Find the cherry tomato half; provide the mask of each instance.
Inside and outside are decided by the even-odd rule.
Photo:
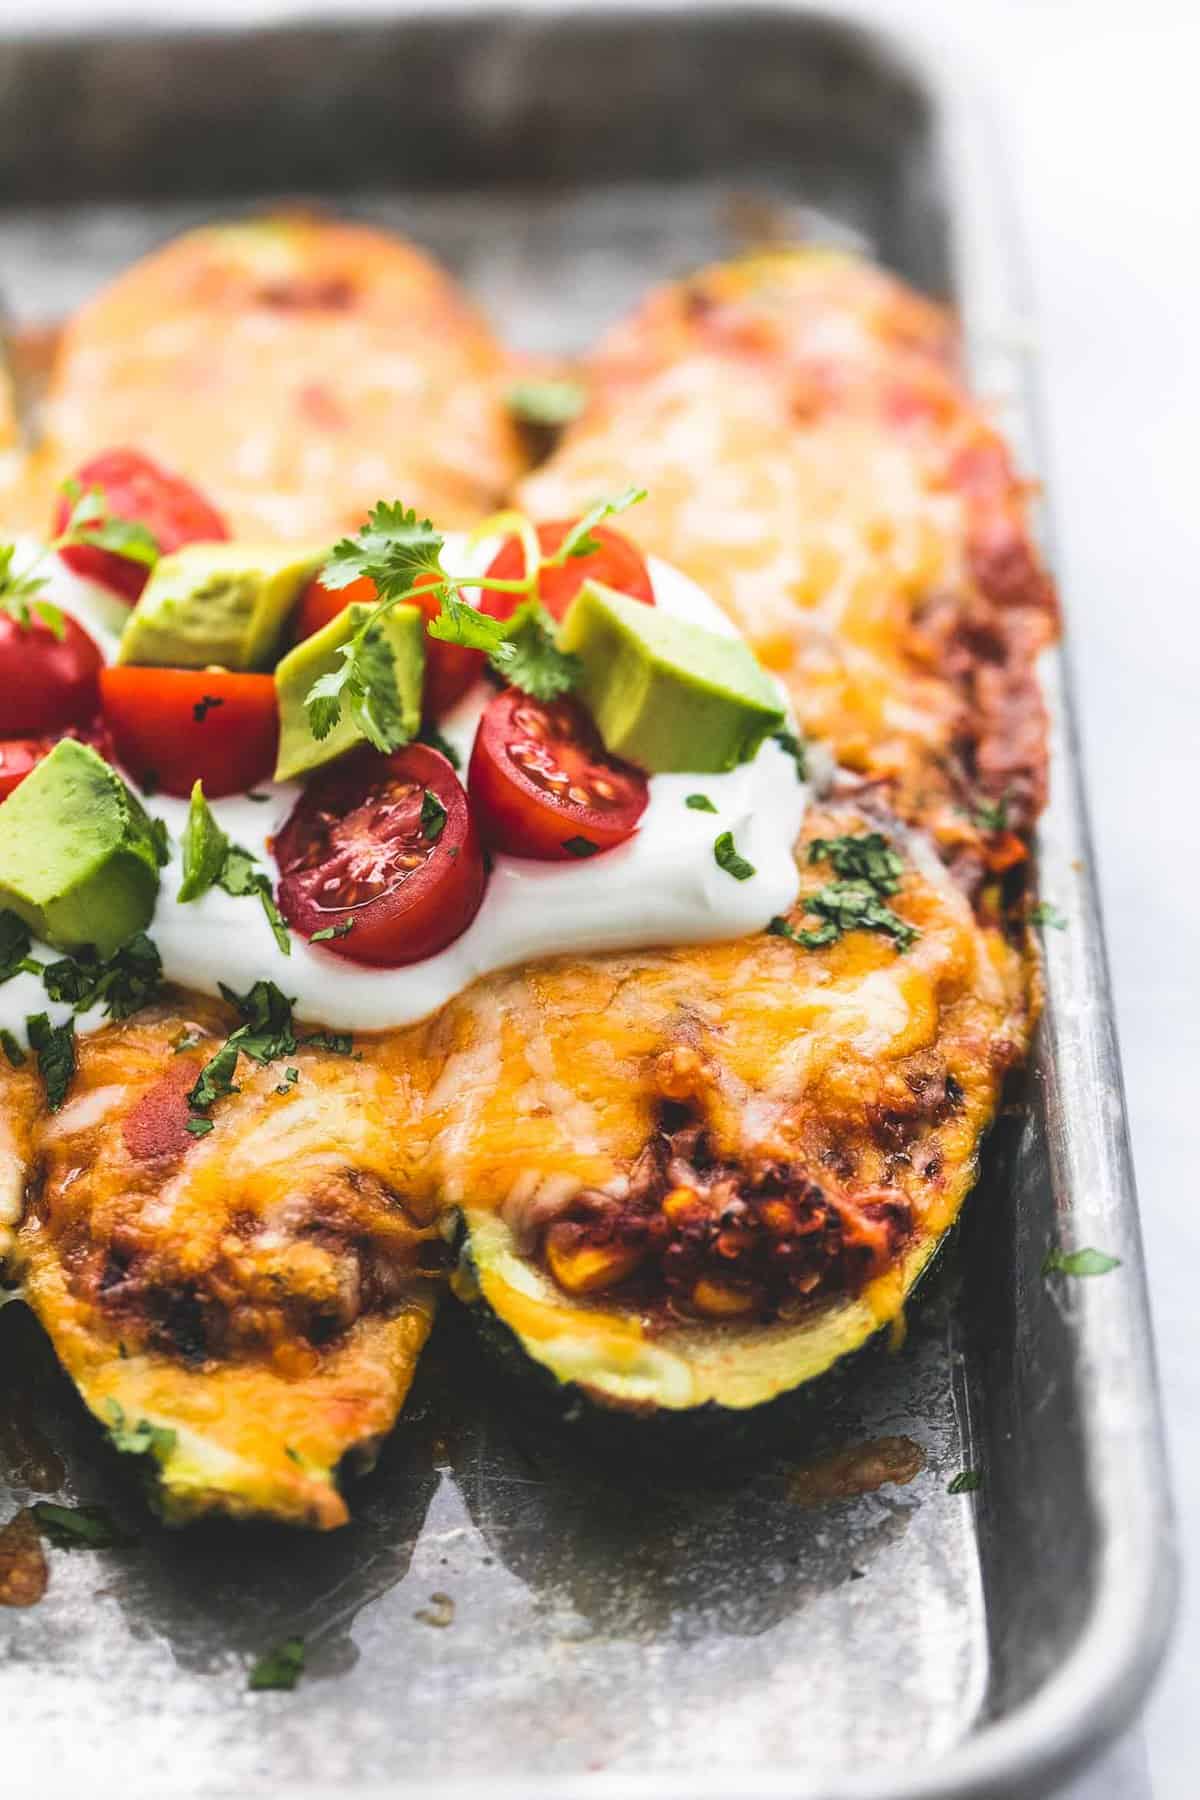
[[[270,777],[276,761],[279,725],[274,682],[272,676],[215,670],[198,671],[118,665],[104,668],[100,677],[102,708],[117,756],[142,786],[155,784],[166,793],[186,798],[197,778],[202,781],[208,799],[243,791]]]
[[[153,535],[163,556],[188,542],[226,539],[230,535],[225,520],[187,480],[164,469],[140,452],[128,448],[105,451],[81,465],[73,475],[81,490],[101,489],[109,514],[121,520],[140,523]],[[59,552],[63,561],[78,574],[105,585],[133,604],[141,593],[150,573],[146,566],[120,554],[91,545],[71,545]],[[56,535],[65,529],[73,503],[65,493],[58,500],[53,524]]]
[[[482,653],[425,636],[425,676],[423,709],[426,719],[436,720],[460,699],[485,670]],[[311,582],[301,599],[296,617],[295,638],[299,641],[320,629],[350,603],[375,604],[376,588],[369,578],[363,577],[341,590],[326,589],[318,578]],[[420,606],[429,620],[440,612],[440,602],[431,592],[427,599],[415,594],[410,603]],[[436,575],[418,577],[417,587],[433,587],[436,583]]]
[[[98,704],[98,679],[102,664],[101,653],[91,638],[72,618],[63,615],[61,639],[34,614],[27,627],[6,612],[0,612],[0,736],[29,736],[60,731],[94,717]]]
[[[489,844],[511,854],[543,860],[565,860],[609,849],[631,836],[649,800],[647,779],[641,771],[607,755],[587,714],[572,700],[538,701],[510,687],[490,701],[478,728],[469,767],[468,786],[481,833]]]
[[[554,618],[561,621],[584,580],[592,579],[651,606],[656,602],[646,563],[635,545],[621,533],[605,525],[596,525],[591,533],[600,547],[586,556],[571,557],[560,567],[543,570],[538,583],[538,596]],[[486,573],[496,579],[519,579],[525,572],[524,556],[520,540],[515,535],[505,540]],[[538,543],[544,557],[554,553],[577,521],[563,520],[537,526]],[[519,596],[482,589],[480,609],[501,620],[510,616],[519,603]]]
[[[305,936],[354,921],[349,931],[324,941],[324,948],[356,962],[389,968],[417,962],[440,951],[463,932],[479,908],[486,883],[483,856],[465,793],[447,759],[425,745],[412,744],[389,756],[361,749],[312,780],[273,844],[281,875],[277,902],[287,922]]]

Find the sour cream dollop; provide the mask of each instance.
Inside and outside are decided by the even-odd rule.
[[[799,879],[792,853],[810,795],[792,756],[769,739],[752,761],[723,774],[657,774],[649,778],[649,802],[636,834],[617,848],[575,864],[545,863],[497,855],[482,905],[470,927],[445,950],[419,963],[392,970],[361,967],[292,933],[290,956],[280,950],[258,901],[212,888],[196,902],[178,903],[182,866],[179,844],[188,802],[156,795],[148,809],[165,822],[173,844],[149,932],[158,948],[166,980],[215,996],[221,984],[243,993],[258,979],[270,979],[292,999],[297,1018],[334,1029],[369,1033],[407,1025],[430,1015],[481,976],[538,958],[730,940],[759,931],[796,901]],[[268,844],[286,821],[301,792],[300,783],[265,786],[265,801],[236,796],[211,802],[212,812],[230,839],[256,857],[274,882],[278,872]],[[47,596],[91,630],[107,656],[113,654],[112,609],[103,592],[50,560]],[[656,602],[665,612],[732,637],[737,632],[706,594],[680,571],[650,558]],[[71,1015],[69,1006],[49,1002],[39,976],[25,972],[0,986],[0,1025],[21,1035],[27,1015],[45,1010],[57,1025]],[[439,725],[466,767],[478,720],[493,690],[481,682]],[[714,844],[727,831],[754,874],[740,881],[716,863]],[[105,1021],[98,1011],[75,1016],[78,1031],[94,1029]],[[687,797],[704,794],[716,811],[689,809]],[[35,945],[38,960],[52,960],[61,953]],[[462,548],[447,544],[447,566]]]

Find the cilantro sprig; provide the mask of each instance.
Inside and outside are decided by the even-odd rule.
[[[205,1115],[218,1100],[238,1091],[233,1080],[240,1054],[264,1065],[293,1053],[298,1047],[292,1020],[292,1002],[271,981],[259,980],[242,996],[220,982],[221,995],[239,1012],[242,1022],[203,1067],[188,1096],[196,1128],[190,1120],[188,1128],[195,1136],[205,1135]]]
[[[16,545],[0,545],[0,611],[9,615],[26,631],[36,618],[61,640],[65,637],[64,616],[60,608],[42,597],[47,577],[38,572],[48,557],[70,546],[90,546],[112,552],[150,568],[157,562],[161,549],[155,536],[139,521],[123,519],[108,512],[104,492],[98,488],[82,489],[77,481],[68,478],[61,487],[71,504],[64,528],[54,536],[26,569],[15,570]]]
[[[538,699],[551,700],[573,688],[580,672],[576,659],[558,649],[554,621],[537,598],[540,573],[597,550],[594,527],[645,498],[645,490],[632,487],[613,499],[599,501],[581,516],[550,555],[530,558],[521,577],[453,576],[442,567],[443,534],[401,502],[378,502],[358,532],[337,542],[320,578],[326,588],[338,591],[365,577],[374,584],[378,601],[339,652],[341,665],[317,678],[306,697],[307,716],[314,738],[325,739],[346,712],[376,749],[392,752],[407,741],[395,679],[394,658],[378,626],[395,606],[434,594],[439,609],[426,628],[431,639],[481,651],[504,680]],[[464,596],[477,588],[514,596],[512,616],[502,621],[483,612]]]
[[[233,897],[257,896],[279,948],[286,956],[291,954],[290,932],[277,907],[271,881],[250,853],[232,842],[217,821],[208,804],[201,781],[197,780],[193,786],[187,819],[182,837],[183,874],[177,898],[182,904],[196,900],[216,884]]]

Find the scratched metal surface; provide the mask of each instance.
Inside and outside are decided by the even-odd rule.
[[[1054,792],[1041,847],[1047,890],[1073,917],[1072,933],[1049,946],[1049,1011],[1032,1074],[988,1153],[984,1183],[900,1350],[755,1470],[597,1468],[526,1419],[483,1368],[461,1319],[442,1319],[406,1413],[376,1472],[354,1486],[354,1524],[328,1539],[211,1527],[173,1536],[155,1526],[74,1401],[24,1310],[0,1311],[0,1478],[16,1505],[42,1494],[107,1502],[139,1538],[136,1549],[95,1554],[53,1552],[48,1598],[29,1612],[0,1615],[0,1713],[6,1791],[176,1794],[449,1792],[864,1795],[1034,1794],[1077,1762],[1127,1718],[1151,1674],[1169,1616],[1169,1534],[1132,1185],[1062,676],[1056,660],[1046,669],[1056,723]],[[58,318],[103,279],[181,225],[281,192],[314,194],[412,233],[457,270],[509,339],[534,349],[579,349],[655,280],[770,235],[812,234],[857,244],[962,305],[980,379],[1032,456],[1018,342],[1022,303],[971,119],[877,42],[809,15],[695,8],[668,17],[627,11],[506,19],[442,12],[349,30],[132,38],[119,56],[71,39],[0,48],[0,156],[9,204],[0,213],[0,284],[19,320]],[[794,1499],[796,1465],[888,1435],[916,1443],[925,1465],[912,1481],[811,1509]],[[1039,1276],[1055,1232],[1120,1253],[1122,1272],[1066,1295]],[[248,1661],[293,1633],[307,1639],[310,1667],[295,1695],[248,1695]],[[67,75],[78,101],[72,121],[37,105]],[[965,1465],[986,1471],[975,1499],[948,1496],[947,1481]],[[415,134],[388,112],[400,72]],[[208,141],[206,192],[196,193],[197,144]]]

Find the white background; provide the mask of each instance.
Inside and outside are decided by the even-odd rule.
[[[999,116],[1029,246],[1038,316],[1049,488],[1062,578],[1071,605],[1090,791],[1131,1114],[1183,1542],[1200,1536],[1200,1163],[1189,1141],[1200,1103],[1200,540],[1200,8],[1189,0],[882,0],[854,6],[956,52]],[[1172,1658],[1148,1712],[1146,1734],[1156,1800],[1200,1796],[1200,1748],[1194,1743],[1200,1697],[1200,1611],[1187,1596]],[[1089,1797],[1143,1794],[1141,1747],[1134,1739],[1086,1785]],[[35,25],[148,15],[146,5],[88,6],[40,0]],[[207,0],[204,16],[232,20],[249,11],[225,0]],[[299,10],[279,1],[251,9],[258,18]],[[18,24],[11,0],[0,0],[0,25]]]

